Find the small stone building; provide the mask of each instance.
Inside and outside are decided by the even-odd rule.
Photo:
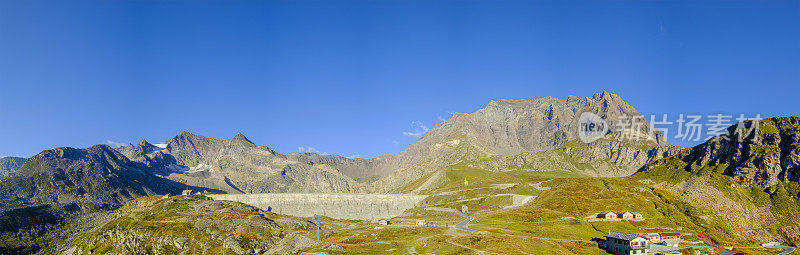
[[[605,211],[600,213],[597,216],[597,218],[604,219],[616,219],[618,215],[611,211]]]
[[[618,219],[627,220],[631,220],[635,217],[634,216],[631,212],[626,211],[622,211],[622,212],[617,213],[617,217]]]
[[[636,220],[643,220],[644,218],[642,214],[638,212],[634,212],[632,213],[633,215],[633,219]]]
[[[379,221],[378,219],[378,224],[381,225],[389,225],[390,223],[391,222],[387,219],[380,219]]]
[[[183,190],[182,193],[182,195],[192,195],[192,190]]]
[[[426,221],[424,220],[417,220],[416,223],[416,225],[420,226],[424,226],[426,225]]]

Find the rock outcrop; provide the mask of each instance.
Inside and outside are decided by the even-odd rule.
[[[714,137],[704,143],[683,151],[674,157],[656,161],[643,167],[641,171],[646,171],[654,167],[677,163],[684,166],[685,170],[693,172],[708,166],[721,166],[725,174],[750,186],[769,187],[774,185],[781,181],[798,181],[800,177],[800,117],[777,117],[756,121],[749,120],[732,126],[727,129],[727,134]]]
[[[115,217],[92,230],[79,236],[63,254],[89,254],[102,250],[106,253],[123,254],[277,254],[286,249],[280,242],[285,235],[282,227],[259,210],[241,203],[226,201],[213,201],[201,196],[175,196],[167,198],[152,196],[131,201],[114,213]]]

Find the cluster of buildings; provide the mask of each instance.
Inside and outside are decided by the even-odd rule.
[[[604,236],[606,239],[602,246],[609,253],[621,255],[647,254],[651,253],[652,244],[660,244],[661,247],[677,247],[681,237],[681,233],[640,233],[636,234],[617,232],[610,232]],[[670,249],[657,249],[666,251]]]
[[[623,211],[616,213],[612,211],[605,211],[596,215],[596,218],[600,219],[609,220],[614,220],[618,219],[623,220],[643,220],[644,218],[642,214],[638,212],[633,212]]]
[[[203,192],[197,191],[187,190],[183,190],[182,193],[182,195],[210,195],[210,193],[204,190]]]
[[[426,220],[421,219],[417,219],[415,225],[418,226],[435,226],[435,223],[431,222],[427,222]],[[392,224],[390,220],[388,219],[379,219],[378,222],[379,225],[388,225]]]

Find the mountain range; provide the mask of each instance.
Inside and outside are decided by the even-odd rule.
[[[499,196],[512,195],[511,207],[520,198],[530,198],[547,190],[538,184],[524,183],[521,176],[551,172],[558,178],[560,197],[586,195],[566,187],[583,181],[597,184],[592,189],[631,194],[648,193],[645,204],[636,208],[653,207],[650,213],[679,218],[688,226],[721,236],[733,234],[750,240],[794,242],[800,240],[800,223],[796,222],[800,206],[796,199],[800,194],[800,117],[781,117],[741,122],[728,128],[727,135],[717,136],[690,149],[670,145],[660,131],[650,128],[646,121],[630,130],[612,125],[592,142],[580,138],[582,116],[588,113],[611,123],[621,118],[645,118],[615,93],[601,92],[585,98],[570,96],[565,99],[547,97],[529,100],[497,100],[472,113],[455,113],[447,120],[436,125],[418,140],[396,155],[387,154],[367,159],[293,152],[282,154],[266,146],[255,144],[242,134],[221,140],[183,132],[162,143],[155,144],[145,141],[115,148],[103,144],[81,149],[64,147],[46,150],[30,158],[0,158],[0,198],[0,239],[18,236],[17,231],[45,236],[36,228],[68,223],[67,229],[88,229],[107,221],[108,213],[121,207],[155,214],[158,208],[135,201],[148,201],[165,206],[179,213],[183,210],[155,197],[134,201],[139,197],[179,193],[186,189],[216,193],[408,193],[431,194],[436,190],[456,194],[458,185],[467,185],[467,178],[491,176],[519,177],[520,183],[495,183],[491,185],[513,185],[505,193],[473,198],[454,195],[459,200],[494,205]],[[574,218],[587,208],[555,208],[547,203],[563,204],[550,194],[536,210],[559,210],[559,217]],[[114,219],[105,233],[118,233],[119,223],[128,224],[128,217]],[[613,203],[639,203],[643,200],[612,200]],[[89,244],[106,237],[95,236],[85,240]],[[254,209],[225,203],[226,208]],[[601,177],[614,177],[615,187]],[[198,200],[189,204],[214,205]],[[277,238],[257,239],[277,243]],[[126,236],[123,241],[140,240]],[[0,252],[8,251],[3,243]],[[175,243],[171,236],[167,243]]]
[[[387,154],[371,159],[352,159],[334,155],[321,155],[313,153],[297,153],[281,154],[268,147],[254,144],[240,133],[228,140],[219,140],[184,132],[157,146],[146,141],[113,149],[100,145],[84,149],[59,148],[42,152],[21,166],[19,173],[3,180],[4,194],[35,201],[52,201],[95,200],[91,196],[101,197],[104,202],[117,202],[155,192],[175,192],[177,186],[190,186],[215,192],[234,193],[316,192],[324,193],[371,192],[390,192],[446,166],[461,162],[496,171],[512,169],[539,170],[556,169],[588,176],[626,176],[632,174],[644,163],[678,153],[680,148],[670,145],[659,131],[653,130],[651,139],[629,140],[617,135],[613,129],[602,139],[589,143],[578,141],[579,117],[587,111],[610,121],[625,116],[643,118],[639,112],[615,94],[602,92],[586,98],[569,97],[565,100],[549,97],[527,100],[506,100],[492,101],[484,108],[470,114],[458,113],[432,128],[419,140],[396,155]],[[650,134],[649,125],[643,125],[636,133]],[[87,177],[101,174],[108,177],[95,180]],[[13,188],[25,182],[25,188]]]

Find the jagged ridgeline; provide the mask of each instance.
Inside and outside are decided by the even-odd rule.
[[[393,191],[424,176],[442,176],[429,174],[446,166],[460,164],[496,171],[518,170],[563,171],[588,176],[629,176],[646,162],[675,154],[681,148],[670,145],[658,130],[653,130],[651,138],[624,139],[614,130],[612,123],[625,116],[644,119],[640,113],[614,93],[602,92],[586,98],[569,97],[565,100],[549,97],[530,100],[502,100],[490,102],[486,107],[471,114],[456,113],[451,118],[429,130],[426,135],[398,154],[397,158],[402,164],[388,175],[373,184],[373,189],[380,192]],[[586,112],[594,113],[606,120],[612,129],[607,136],[591,143],[579,142],[579,117]],[[646,122],[638,129],[629,131],[641,134],[650,134],[650,127]]]
[[[0,254],[28,254],[38,252],[45,254],[52,254],[56,244],[73,231],[80,231],[93,226],[95,221],[103,218],[108,212],[126,201],[142,196],[155,194],[176,193],[183,189],[185,185],[156,176],[146,166],[130,160],[120,153],[105,145],[97,145],[86,149],[60,148],[44,151],[25,161],[19,169],[0,181]]]
[[[117,148],[127,157],[146,165],[165,178],[193,186],[202,187],[228,193],[269,193],[282,192],[341,193],[356,192],[360,190],[359,180],[365,180],[378,178],[390,170],[395,160],[393,156],[387,155],[372,159],[352,159],[334,155],[320,155],[312,153],[293,153],[286,155],[278,153],[267,147],[254,144],[240,133],[228,140],[219,140],[184,132],[164,143],[163,149],[143,141],[138,144]]]
[[[62,229],[81,229],[95,225],[92,215],[114,209],[135,198],[159,194],[178,194],[182,189],[205,190],[216,193],[345,193],[360,192],[395,193],[418,192],[436,183],[437,173],[452,166],[463,166],[497,172],[508,171],[548,171],[565,172],[572,176],[594,177],[629,176],[647,162],[676,154],[681,148],[670,145],[657,130],[651,133],[646,123],[632,132],[651,135],[645,139],[633,140],[621,138],[613,132],[591,143],[578,141],[579,117],[587,111],[611,122],[623,116],[642,117],[639,112],[616,95],[603,92],[584,98],[570,96],[566,99],[547,97],[530,100],[506,100],[492,101],[484,108],[470,114],[457,113],[428,131],[422,138],[397,155],[386,154],[372,159],[352,159],[334,155],[320,155],[313,153],[297,153],[281,154],[265,146],[256,145],[240,133],[225,141],[184,132],[161,144],[151,144],[146,141],[113,149],[105,145],[97,145],[86,149],[60,148],[44,151],[21,164],[18,169],[0,182],[0,193],[4,209],[0,225],[13,226],[14,221],[31,221],[23,217],[33,211],[42,212],[42,224]],[[46,244],[11,243],[7,245],[29,250]],[[33,236],[43,233],[35,229],[38,224],[26,229]]]
[[[565,100],[548,97],[530,100],[503,100],[490,102],[486,107],[471,114],[456,113],[448,120],[435,126],[424,136],[396,156],[388,154],[373,159],[352,159],[339,156],[302,153],[281,154],[265,146],[256,145],[240,133],[228,140],[219,140],[184,132],[158,146],[145,142],[113,149],[100,145],[85,149],[61,148],[45,151],[27,161],[17,173],[5,179],[0,187],[5,196],[32,202],[58,202],[120,203],[142,195],[174,192],[184,186],[224,193],[311,192],[392,192],[444,167],[459,164],[496,171],[517,170],[551,170],[566,171],[588,176],[628,176],[646,162],[676,153],[680,150],[666,142],[660,132],[655,131],[650,139],[631,140],[621,139],[612,134],[588,144],[578,141],[579,116],[587,111],[612,122],[623,116],[641,117],[640,113],[614,93],[602,92],[586,98],[569,97]],[[649,133],[648,125],[642,125],[640,133]]]
[[[644,166],[635,177],[659,187],[673,191],[703,207],[711,208],[717,215],[721,215],[739,235],[758,240],[768,241],[774,238],[782,241],[796,244],[800,237],[800,224],[797,220],[800,215],[800,204],[797,199],[800,194],[799,175],[800,167],[800,117],[776,117],[757,121],[746,121],[728,128],[728,135],[718,136],[692,148],[685,149],[677,155],[652,162]]]

